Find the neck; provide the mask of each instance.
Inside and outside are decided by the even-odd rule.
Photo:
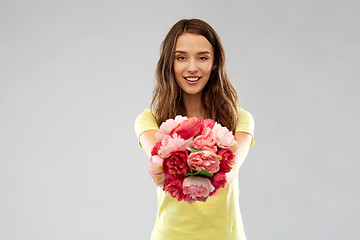
[[[201,99],[201,92],[197,94],[192,94],[190,95],[183,92],[182,98],[185,108],[187,117],[191,117],[204,118],[204,114],[205,110],[203,107]]]

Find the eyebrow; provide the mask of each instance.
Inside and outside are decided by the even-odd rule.
[[[201,51],[203,52],[199,52],[196,54],[212,54],[208,51]],[[175,53],[186,53],[186,51],[178,50],[176,50]]]

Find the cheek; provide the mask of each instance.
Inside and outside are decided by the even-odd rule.
[[[211,64],[209,64],[205,66],[204,69],[206,72],[211,72],[213,65]]]
[[[178,65],[174,64],[173,67],[175,81],[179,84],[179,78],[181,78],[182,74],[182,73]]]
[[[181,67],[179,64],[173,64],[173,69],[175,74],[178,74],[182,72]]]

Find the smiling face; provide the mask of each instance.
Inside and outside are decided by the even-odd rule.
[[[175,75],[176,81],[180,87],[183,91],[183,94],[187,94],[191,95],[200,94],[207,83],[209,79],[211,72],[213,68],[214,56],[214,50],[211,44],[204,36],[186,33],[178,37],[175,48],[175,57],[173,67]]]

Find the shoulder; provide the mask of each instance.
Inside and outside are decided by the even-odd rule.
[[[238,115],[239,113],[238,117],[239,115],[238,121],[243,122],[246,120],[246,121],[251,122],[253,123],[254,121],[253,115],[248,111],[241,107],[239,107],[238,110]]]
[[[154,115],[153,117],[152,113],[150,109],[146,109],[138,115],[135,121],[136,123],[136,121],[147,120],[155,120]]]
[[[139,137],[144,131],[151,130],[156,130],[159,128],[155,119],[150,109],[145,109],[144,111],[137,116],[134,125],[134,129],[137,136],[139,139]]]
[[[136,119],[149,118],[154,118],[152,114],[150,109],[146,109],[136,117],[138,118]]]

